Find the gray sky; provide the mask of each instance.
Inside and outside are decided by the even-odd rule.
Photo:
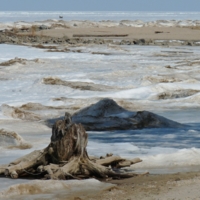
[[[0,11],[200,11],[200,0],[0,0]]]

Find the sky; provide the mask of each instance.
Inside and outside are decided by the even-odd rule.
[[[0,11],[195,11],[200,12],[200,0],[0,0]]]

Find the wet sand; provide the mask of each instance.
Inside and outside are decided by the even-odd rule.
[[[83,189],[83,190],[79,189],[78,191],[74,192],[70,192],[69,194],[57,193],[54,197],[55,199],[64,200],[66,199],[71,200],[132,200],[187,200],[196,200],[200,199],[200,193],[199,189],[200,179],[200,172],[188,172],[186,173],[166,174],[152,175],[140,176],[127,179],[119,180],[114,180],[106,181],[104,182],[109,183],[114,184],[106,189],[100,188],[94,191],[87,190]],[[34,199],[40,199],[39,197]]]
[[[87,25],[82,24],[74,26],[74,25],[67,26],[62,24],[62,26],[57,22],[51,26],[43,25],[29,25],[29,27],[24,28],[23,26],[20,28],[10,27],[10,29],[1,30],[0,43],[16,44],[21,45],[36,45],[40,44],[55,45],[62,45],[70,44],[76,45],[99,44],[132,45],[145,45],[180,46],[200,46],[200,27],[196,26],[185,26],[181,27],[175,26],[168,27],[164,26],[161,27],[157,26],[149,26],[135,27],[122,25],[118,25],[109,27],[108,26],[91,24]]]
[[[94,37],[99,37],[99,35],[102,35],[101,38],[106,39],[117,38],[111,36],[116,34],[123,35],[127,35],[129,36],[121,37],[116,37],[119,39],[125,38],[126,39],[143,39],[164,40],[200,40],[200,29],[196,28],[188,27],[131,27],[125,26],[123,27],[117,26],[115,27],[79,27],[61,28],[39,31],[38,34],[41,34],[52,37],[61,37],[66,36],[72,39],[73,35],[97,35]],[[109,35],[110,33],[111,37],[103,37],[103,35]],[[87,38],[89,37],[84,37]]]
[[[190,200],[194,200],[200,199],[200,193],[199,189],[200,179],[200,172],[190,172],[186,173],[166,174],[155,175],[151,175],[135,177],[127,179],[107,181],[117,185],[111,189],[94,194],[90,195],[91,194],[79,194],[75,199],[75,196],[70,199],[95,200],[105,200],[116,199],[123,200],[121,199],[132,200],[172,200],[185,199]]]

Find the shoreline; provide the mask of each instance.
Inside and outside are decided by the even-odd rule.
[[[164,46],[200,46],[200,26],[184,26],[180,27],[176,26],[150,26],[136,27],[125,25],[117,25],[113,26],[97,25],[92,23],[92,22],[85,25],[84,22],[68,24],[64,21],[60,22],[48,23],[37,22],[35,25],[34,23],[27,25],[26,23],[19,25],[21,26],[14,25],[9,26],[9,28],[4,28],[0,30],[0,44],[10,44],[25,45],[29,46],[30,44],[35,45],[41,44],[44,45],[80,45],[95,44],[100,45],[104,44],[123,45],[141,45]]]
[[[48,184],[44,189],[40,190],[36,189],[42,184],[44,184],[44,180],[39,180],[35,179],[27,183],[24,182],[15,184],[8,188],[3,189],[0,193],[4,199],[11,199],[14,194],[16,199],[26,199],[27,196],[31,199],[29,192],[31,189],[34,199],[40,199],[44,195],[48,195],[50,198],[62,200],[66,199],[73,200],[102,200],[119,199],[140,200],[138,199],[147,200],[155,200],[159,199],[166,200],[173,200],[183,199],[192,200],[200,198],[199,188],[200,180],[200,171],[197,172],[188,172],[182,173],[180,172],[172,174],[155,174],[139,175],[135,177],[125,179],[103,180],[96,180],[92,185],[83,183],[90,183],[93,179],[88,179],[82,182],[77,180],[67,181],[49,180],[53,185],[54,183],[57,191],[51,190],[52,186]],[[64,187],[66,187],[64,191]]]
[[[114,179],[111,183],[118,184],[119,188],[119,192],[117,189],[115,192],[117,194],[111,194],[111,192],[107,192],[106,197],[116,195],[117,199],[123,198],[123,191],[127,199],[142,199],[146,200],[155,199],[194,199],[200,197],[198,186],[200,182],[200,172],[188,172],[186,173],[164,174],[156,175],[140,176],[135,178],[115,181]]]

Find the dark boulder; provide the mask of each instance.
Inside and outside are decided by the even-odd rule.
[[[72,116],[72,121],[76,123],[80,123],[84,126],[86,130],[102,131],[109,130],[126,130],[130,129],[151,128],[163,128],[161,127],[176,128],[183,127],[183,125],[177,122],[168,119],[150,112],[146,111],[133,112],[125,109],[120,106],[114,101],[111,99],[103,99],[96,103],[79,111]]]

